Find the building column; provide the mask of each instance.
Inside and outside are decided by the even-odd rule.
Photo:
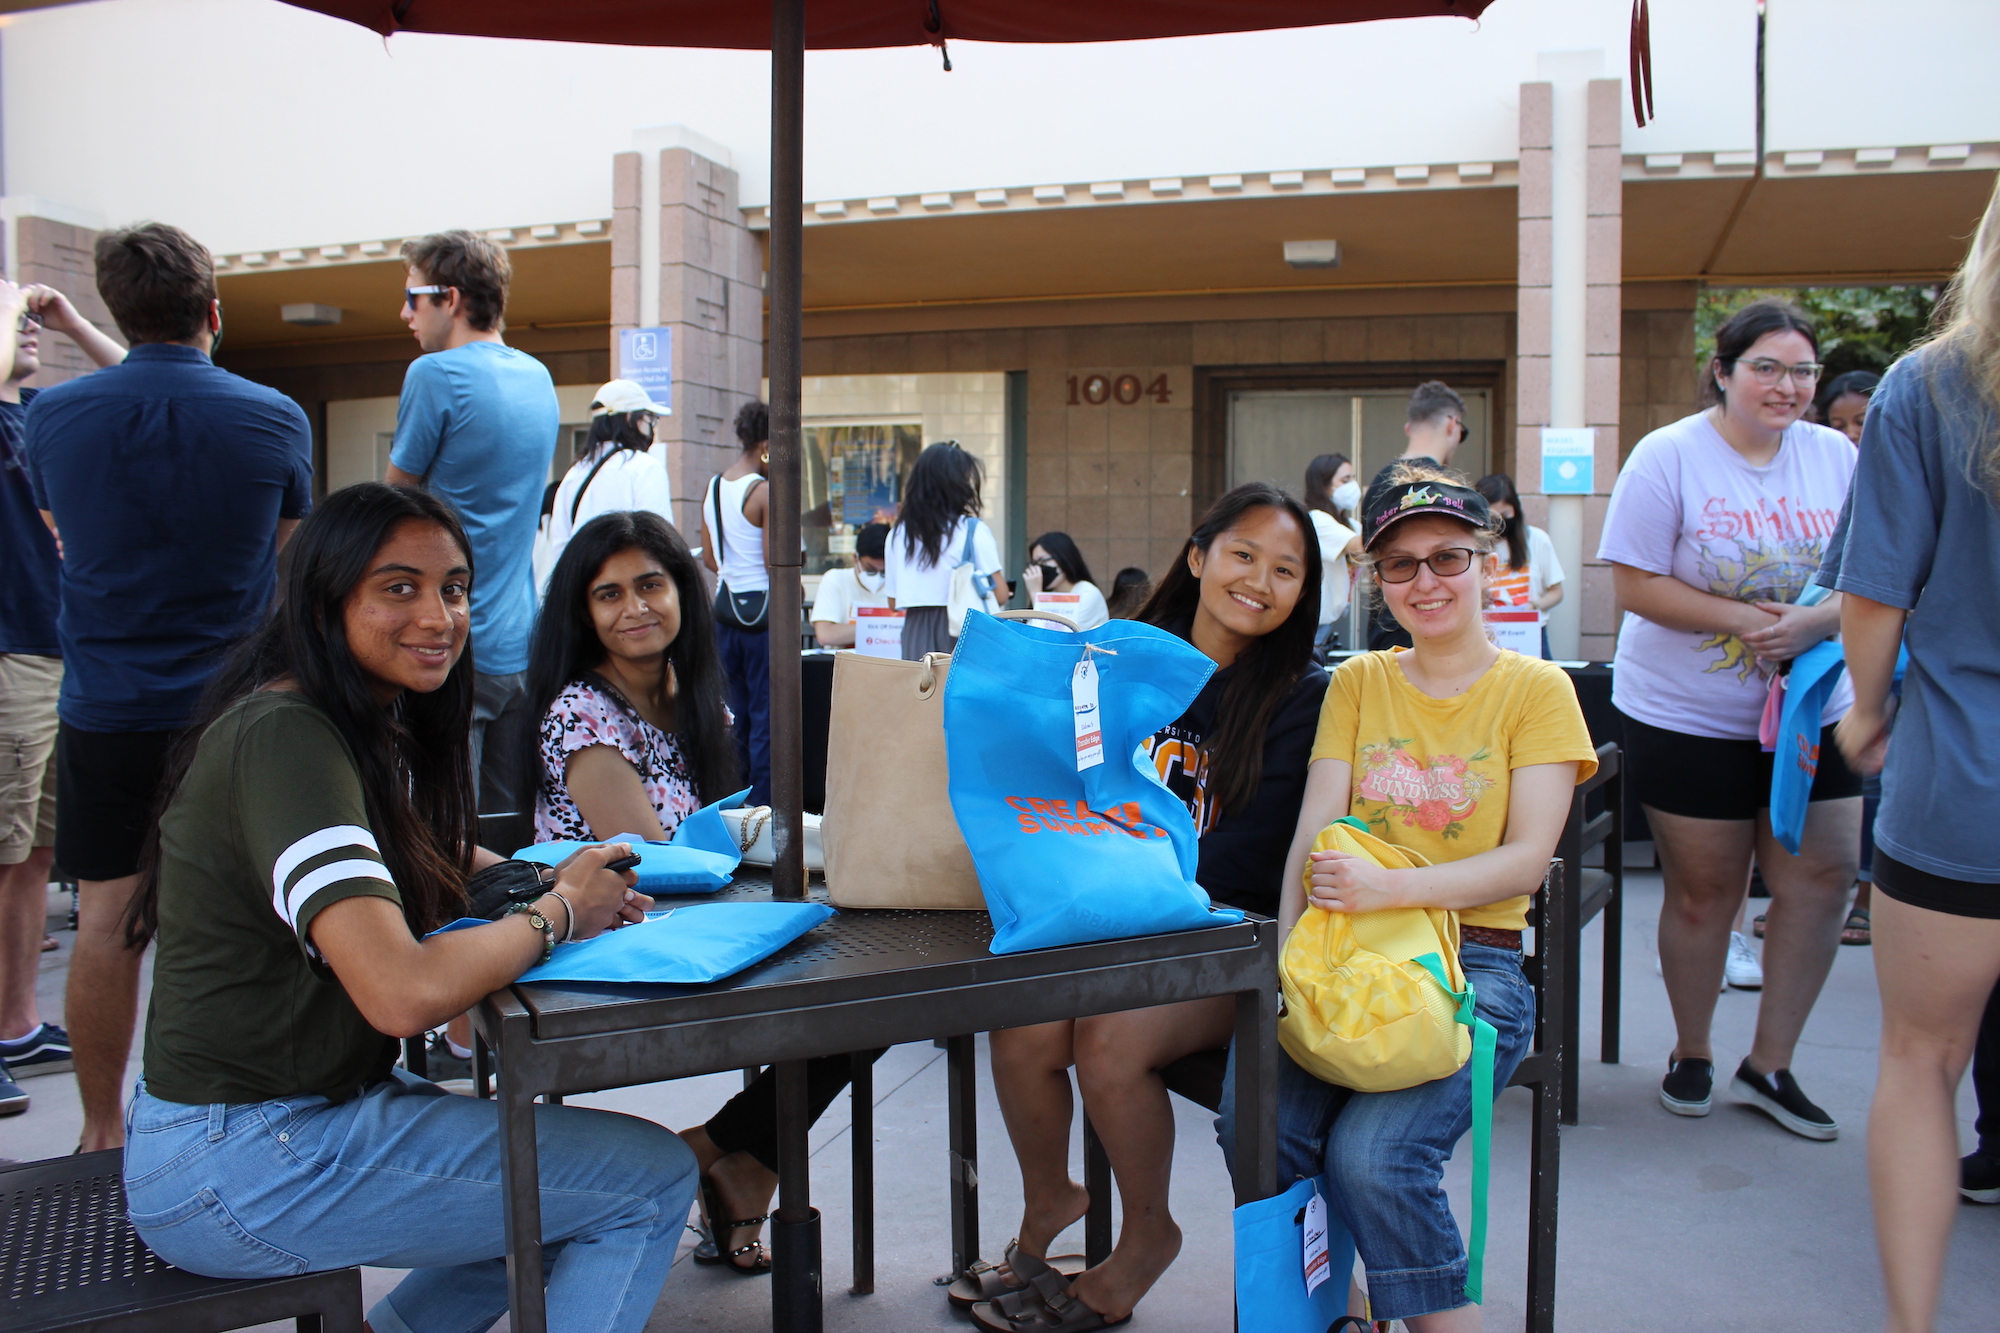
[[[637,131],[636,150],[613,157],[612,366],[617,375],[617,336],[620,329],[663,326],[672,329],[673,414],[659,423],[658,438],[665,443],[674,496],[674,523],[696,545],[700,502],[709,479],[727,467],[739,450],[731,427],[738,407],[760,393],[763,368],[762,250],[738,208],[738,180],[727,149],[680,126]]]
[[[1543,53],[1539,67],[1548,80],[1522,84],[1520,107],[1520,183],[1518,191],[1516,473],[1529,521],[1547,528],[1565,572],[1565,601],[1549,616],[1550,645],[1557,658],[1609,657],[1617,622],[1608,569],[1594,559],[1607,500],[1618,467],[1618,433],[1622,220],[1621,81],[1591,78],[1603,64],[1601,51]],[[1592,495],[1543,495],[1541,430],[1548,427],[1590,427],[1596,432]]]

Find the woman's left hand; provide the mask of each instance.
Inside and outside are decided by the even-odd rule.
[[[1403,906],[1396,889],[1398,872],[1345,852],[1330,850],[1312,852],[1309,856],[1309,905],[1331,911],[1368,912]]]
[[[1773,664],[1794,659],[1839,630],[1838,611],[1824,603],[1814,607],[1805,607],[1790,603],[1760,601],[1755,603],[1757,608],[1777,617],[1776,623],[1744,635],[1742,640],[1760,659]]]

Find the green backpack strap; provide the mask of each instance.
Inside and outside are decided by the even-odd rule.
[[[1493,1101],[1497,1044],[1497,1029],[1476,1014],[1476,990],[1468,979],[1464,991],[1452,990],[1439,956],[1433,952],[1415,959],[1457,1003],[1456,1019],[1471,1029],[1473,1047],[1470,1059],[1473,1152],[1472,1175],[1472,1213],[1468,1241],[1468,1270],[1465,1288],[1467,1300],[1483,1305],[1483,1265],[1487,1227]]]

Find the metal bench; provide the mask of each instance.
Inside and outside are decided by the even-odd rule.
[[[0,1300],[0,1327],[11,1333],[52,1333],[56,1330],[90,1330],[94,1333],[213,1333],[291,1318],[300,1333],[363,1333],[360,1272],[353,1268],[281,1278],[237,1280],[202,1277],[170,1266],[147,1248],[127,1221],[122,1178],[122,1151],[112,1150],[0,1168],[0,1275],[4,1275],[4,1300]]]
[[[1580,1005],[1582,953],[1580,938],[1584,926],[1601,913],[1604,919],[1602,970],[1600,1061],[1613,1064],[1619,1061],[1622,972],[1622,916],[1624,875],[1625,799],[1620,748],[1614,743],[1596,746],[1598,772],[1577,788],[1557,849],[1566,883],[1575,886],[1566,923],[1567,946],[1563,953],[1564,982],[1570,1001],[1564,1013],[1563,1050],[1569,1054],[1562,1071],[1561,1120],[1566,1125],[1578,1124],[1580,1064]],[[1584,865],[1588,852],[1602,847],[1601,866]],[[1593,816],[1586,813],[1592,803],[1601,803],[1601,810]]]

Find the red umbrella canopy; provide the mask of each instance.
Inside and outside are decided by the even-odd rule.
[[[872,48],[932,44],[947,40],[1028,43],[1072,43],[1212,34],[1426,16],[1479,17],[1492,0],[1094,0],[812,0],[806,7],[805,46],[810,49]],[[354,22],[386,35],[399,31],[614,44],[767,50],[771,45],[771,5],[767,2],[729,3],[720,0],[493,0],[287,0],[299,7]]]

